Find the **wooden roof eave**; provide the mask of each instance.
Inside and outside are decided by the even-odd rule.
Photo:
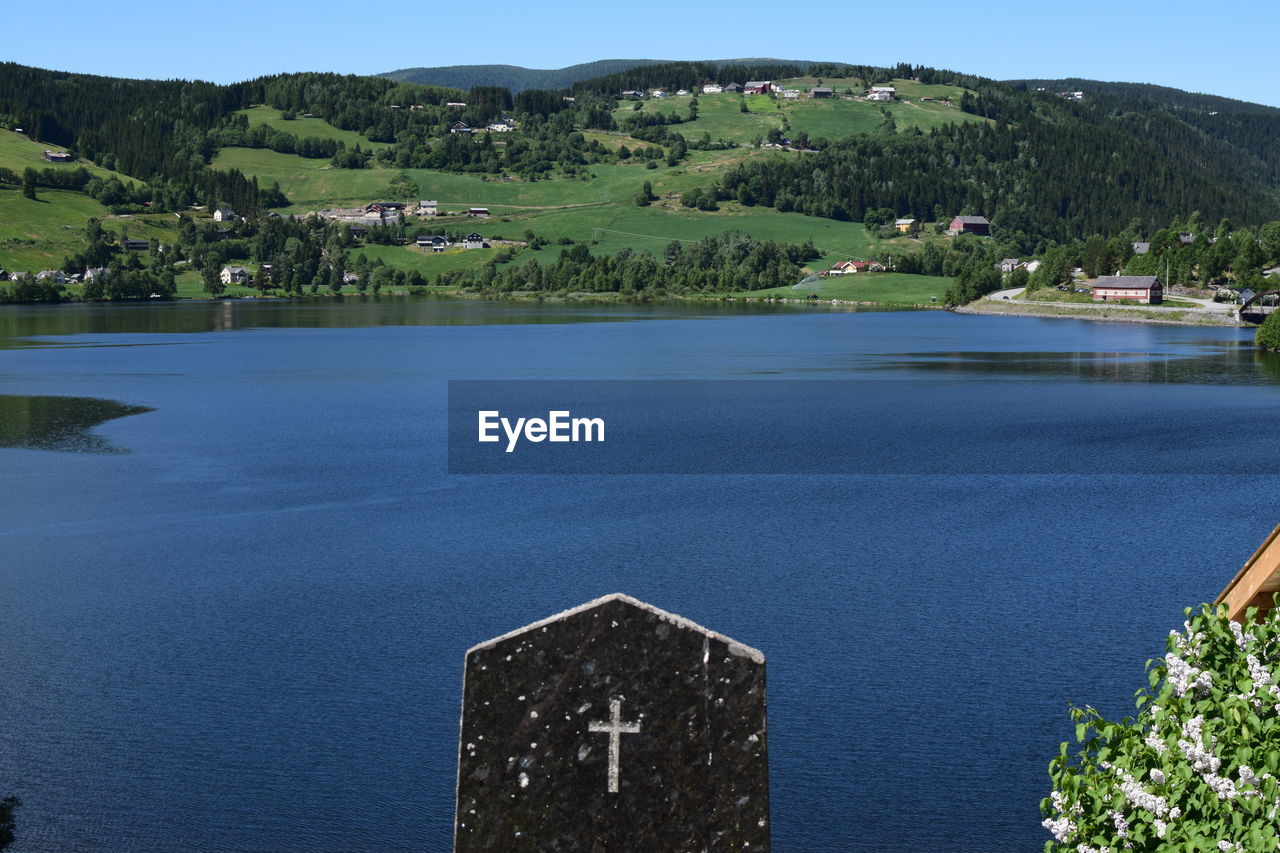
[[[1278,525],[1248,560],[1213,603],[1227,606],[1229,619],[1241,622],[1248,607],[1258,607],[1262,610],[1270,610],[1273,606],[1272,594],[1280,590],[1280,525]]]

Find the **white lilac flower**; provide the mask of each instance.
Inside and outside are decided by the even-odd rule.
[[[1205,782],[1217,795],[1219,800],[1235,798],[1240,793],[1237,789],[1234,782],[1230,778],[1217,776],[1213,773],[1208,773],[1203,776]]]
[[[1115,773],[1119,776],[1121,781],[1120,790],[1128,802],[1136,807],[1160,817],[1170,813],[1170,808],[1166,799],[1146,791],[1143,786],[1124,770],[1104,761],[1098,763],[1101,768]]]
[[[1197,715],[1182,726],[1183,739],[1178,740],[1178,746],[1195,771],[1201,775],[1217,773],[1221,766],[1221,759],[1214,755],[1212,751],[1212,742],[1207,746],[1203,743],[1202,730],[1204,719],[1202,715]]]
[[[1157,731],[1153,729],[1144,739],[1145,744],[1160,754],[1164,754],[1167,750],[1167,747]]]
[[[1241,765],[1238,769],[1238,775],[1242,784],[1250,785],[1257,788],[1261,780],[1252,770],[1248,765]]]
[[[1166,780],[1166,777],[1163,771],[1158,768],[1153,768],[1150,772],[1151,779],[1157,784],[1164,784]],[[1161,742],[1161,746],[1164,747],[1163,742]]]
[[[1042,826],[1052,834],[1057,841],[1064,842],[1076,832],[1076,827],[1072,821],[1067,817],[1064,816],[1057,819],[1046,819],[1042,821]]]
[[[1233,621],[1229,621],[1229,626],[1238,647],[1243,650],[1247,647],[1250,638],[1246,638],[1239,623]]]
[[[1247,655],[1246,660],[1250,675],[1256,688],[1270,685],[1272,681],[1269,671],[1259,661],[1254,655]]]
[[[1190,683],[1199,673],[1188,663],[1173,653],[1166,653],[1165,658],[1168,679],[1176,694],[1180,697],[1184,695]]]
[[[1116,829],[1117,837],[1124,838],[1128,837],[1129,824],[1122,813],[1118,811],[1112,811],[1108,813]]]
[[[1153,823],[1157,836],[1162,839],[1164,838],[1167,831],[1168,825],[1167,823],[1158,817],[1153,818]]]

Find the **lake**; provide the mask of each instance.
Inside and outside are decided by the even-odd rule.
[[[1041,850],[1038,801],[1048,793],[1047,763],[1071,734],[1070,701],[1122,716],[1185,607],[1214,598],[1275,524],[1280,362],[1254,353],[1250,331],[968,315],[692,305],[545,305],[392,299],[3,309],[0,322],[0,792],[21,796],[16,851],[436,851],[450,848],[463,653],[469,646],[606,593],[625,592],[761,649],[767,657],[773,843],[776,850]],[[728,466],[708,473],[449,474],[447,383],[493,379],[630,382],[790,382],[795,407],[751,422],[769,446],[802,449],[762,469]],[[733,460],[733,428],[716,443],[698,438],[692,455]],[[823,399],[859,414],[814,422]],[[853,447],[857,461],[824,465]]]

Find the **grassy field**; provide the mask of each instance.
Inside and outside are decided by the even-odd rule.
[[[709,235],[731,230],[743,230],[758,238],[794,243],[812,240],[825,256],[809,265],[814,269],[823,269],[847,257],[865,257],[871,243],[861,225],[757,208],[743,208],[727,204],[721,212],[701,212],[674,206],[656,205],[642,209],[629,204],[594,208],[530,213],[506,223],[491,220],[474,226],[477,232],[490,236],[498,235],[517,239],[525,228],[547,239],[567,238],[576,242],[589,242],[595,254],[612,254],[625,246],[660,254],[671,240],[696,241]],[[537,254],[541,261],[558,257],[561,246],[547,246]],[[518,257],[522,260],[534,255],[522,252]]]
[[[176,219],[173,214],[113,217],[103,205],[83,194],[57,190],[38,190],[36,201],[23,197],[20,190],[0,190],[0,268],[28,272],[60,267],[65,257],[80,251],[85,246],[84,231],[87,220],[93,217],[101,218],[104,227],[118,233],[127,232],[130,238],[172,243],[176,237]]]
[[[65,151],[63,147],[35,142],[22,135],[6,130],[0,130],[0,167],[8,168],[21,175],[25,168],[32,167],[37,169],[56,168],[71,170],[81,167],[86,168],[92,175],[103,177],[115,176],[124,182],[143,183],[122,174],[105,169],[85,161],[80,161],[70,164],[54,164],[44,159],[43,154],[44,150]]]
[[[443,253],[429,253],[412,246],[388,246],[374,245],[352,250],[352,260],[362,254],[371,260],[382,259],[386,265],[396,269],[419,270],[433,282],[435,275],[457,269],[478,269],[496,254],[498,249],[449,250]],[[518,255],[518,261],[525,257]]]
[[[782,129],[784,115],[793,133],[803,131],[813,137],[842,138],[872,131],[883,122],[882,108],[888,110],[899,130],[918,128],[925,131],[950,123],[983,120],[937,102],[943,99],[958,100],[964,90],[960,87],[922,84],[900,79],[892,81],[902,100],[884,103],[844,99],[846,90],[858,95],[865,93],[866,83],[853,78],[825,79],[821,83],[836,90],[837,98],[814,100],[807,98],[809,89],[818,84],[817,77],[778,81],[780,86],[800,89],[803,95],[796,101],[777,100],[768,96],[739,96],[735,94],[698,95],[699,116],[696,121],[673,126],[673,130],[692,140],[707,132],[713,138],[749,143],[774,128]],[[692,95],[642,101],[642,111],[687,114]],[[634,109],[631,104],[613,113],[619,123]],[[740,104],[745,101],[750,113],[740,113]],[[919,102],[920,97],[934,98],[929,102]]]
[[[697,121],[671,126],[672,130],[680,133],[688,139],[697,139],[707,132],[713,140],[722,139],[750,144],[757,136],[764,137],[770,129],[783,127],[776,104],[772,99],[756,96],[746,98],[749,107],[761,111],[744,114],[740,112],[741,97],[735,94],[697,95],[699,113]],[[663,99],[649,99],[640,103],[644,112],[673,112],[686,117],[692,96],[674,96]],[[614,113],[614,120],[620,123],[633,112],[632,104],[626,104]]]
[[[286,121],[281,116],[281,111],[264,105],[260,105],[244,110],[240,110],[238,114],[247,116],[250,127],[265,125],[300,138],[310,137],[335,140],[344,143],[347,148],[354,148],[357,144],[364,150],[377,150],[387,147],[386,143],[372,142],[358,132],[338,129],[321,118],[298,118]]]
[[[787,287],[737,294],[737,296],[796,298],[805,298],[815,292],[820,299],[834,299],[908,305],[939,303],[953,279],[949,278],[891,273],[861,273],[853,275],[824,278],[817,282],[797,288]]]
[[[645,181],[650,181],[658,194],[677,194],[695,186],[705,186],[716,171],[747,157],[778,156],[777,152],[767,152],[733,149],[725,151],[691,152],[688,161],[677,166],[648,169],[638,163],[592,165],[592,179],[551,179],[532,182],[420,169],[405,170],[405,174],[417,185],[419,197],[438,200],[444,209],[474,206],[525,208],[546,208],[633,201]],[[261,149],[224,148],[214,162],[215,168],[236,169],[256,177],[265,186],[277,181],[292,204],[285,212],[303,212],[328,207],[361,204],[381,198],[396,198],[389,185],[401,172],[382,168],[350,170],[332,168],[327,162]]]

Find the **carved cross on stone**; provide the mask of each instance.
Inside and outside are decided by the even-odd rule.
[[[614,698],[610,700],[611,712],[611,720],[607,722],[589,722],[589,730],[593,732],[607,732],[609,736],[608,792],[617,793],[619,789],[620,759],[620,734],[625,733],[635,734],[640,732],[640,727],[638,723],[625,724],[621,720],[621,699]]]
[[[628,596],[615,593],[474,647],[466,654],[455,823],[455,852],[482,851],[768,851],[770,843],[763,655],[754,649]]]

